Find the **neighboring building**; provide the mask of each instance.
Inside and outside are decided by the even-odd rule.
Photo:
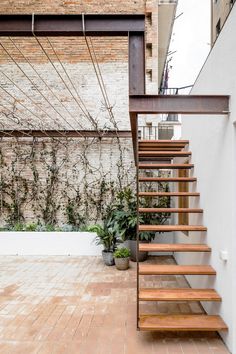
[[[189,208],[198,206],[204,209],[203,220],[208,229],[207,240],[212,249],[211,260],[207,256],[202,258],[181,254],[176,256],[179,265],[197,262],[202,265],[208,260],[217,272],[217,278],[213,281],[208,277],[202,282],[201,276],[187,276],[192,287],[199,286],[199,281],[204,286],[214,286],[222,298],[222,303],[219,307],[203,303],[205,309],[210,315],[216,308],[229,327],[228,333],[222,334],[224,340],[231,352],[236,354],[236,255],[236,151],[236,50],[236,6],[234,6],[201,71],[191,92],[192,95],[230,95],[230,103],[229,114],[216,116],[205,115],[201,116],[182,116],[182,138],[190,141],[189,148],[192,152],[192,162],[195,166],[194,173],[197,178],[197,183],[191,191],[196,191],[201,193],[200,205],[197,201],[190,203]],[[197,224],[203,221],[201,216],[191,215],[190,224]],[[196,242],[196,234],[189,235],[188,242]],[[180,233],[176,235],[176,242],[186,240]],[[221,6],[219,1],[214,6]],[[206,241],[203,235],[201,241]],[[226,15],[221,19],[224,21]]]
[[[210,0],[212,1],[211,5],[212,9],[211,8],[212,16],[212,29],[211,38],[212,46],[220,33],[225,22],[235,2],[235,0]]]
[[[168,57],[168,52],[175,18],[178,0],[158,0],[158,7],[151,5],[151,3],[146,5],[148,24],[155,24],[154,31],[147,30],[146,46],[147,56],[146,64],[147,76],[147,94],[157,94],[163,84],[165,75],[165,67]],[[142,117],[139,122],[140,127],[139,131],[141,139],[170,139],[174,137],[180,137],[180,127],[181,125],[177,117],[168,120],[168,115],[158,115],[156,116],[150,116]],[[154,37],[156,40],[152,41]]]

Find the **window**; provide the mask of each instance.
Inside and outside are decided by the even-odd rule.
[[[147,53],[147,57],[152,57],[152,43],[147,43],[146,46]]]
[[[150,140],[152,135],[153,134],[152,123],[153,122],[147,122],[146,125],[147,131],[149,138]]]

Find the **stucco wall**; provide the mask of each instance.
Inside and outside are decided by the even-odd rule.
[[[192,151],[192,161],[195,165],[193,173],[198,180],[192,189],[201,192],[199,204],[195,199],[191,206],[199,206],[204,209],[203,217],[191,216],[191,224],[202,224],[208,227],[207,237],[205,234],[193,233],[188,237],[181,235],[176,235],[176,241],[194,243],[205,242],[213,248],[210,256],[197,254],[175,255],[179,264],[211,264],[217,271],[217,277],[187,277],[193,287],[214,287],[222,297],[222,305],[204,304],[207,313],[218,313],[223,317],[229,328],[228,333],[222,335],[226,343],[233,353],[236,353],[236,315],[235,298],[236,266],[235,262],[236,240],[235,233],[236,227],[235,214],[236,210],[235,165],[236,140],[235,131],[236,107],[236,53],[235,49],[236,41],[236,6],[232,11],[227,22],[205,64],[195,84],[191,94],[220,94],[231,95],[230,104],[230,114],[223,116],[183,116],[182,121],[183,130],[182,137],[190,140],[190,151]],[[229,261],[225,262],[220,259],[221,250],[227,250]]]

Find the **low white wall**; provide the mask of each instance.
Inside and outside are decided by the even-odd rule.
[[[220,116],[182,116],[182,139],[190,139],[190,151],[192,151],[192,161],[195,165],[194,174],[198,180],[194,187],[201,193],[199,207],[204,209],[204,216],[192,215],[190,219],[192,224],[202,223],[209,228],[207,234],[192,233],[187,237],[180,233],[176,235],[176,242],[205,242],[212,247],[212,255],[200,254],[177,254],[176,258],[179,264],[211,264],[215,269],[217,273],[216,277],[198,276],[187,277],[193,287],[214,287],[222,297],[222,304],[203,303],[204,307],[208,313],[220,314],[230,329],[227,333],[221,333],[230,350],[236,354],[236,307],[235,303],[236,293],[236,237],[235,233],[236,227],[235,217],[236,213],[236,142],[235,131],[236,109],[236,26],[236,5],[232,11],[193,88],[191,94],[216,94],[230,95],[230,115]],[[228,251],[229,257],[227,262],[220,260],[220,253],[223,249]],[[197,198],[192,198],[191,206],[198,206]]]
[[[0,255],[67,255],[90,256],[94,256],[101,255],[102,246],[96,246],[94,242],[95,233],[83,232],[0,232]]]

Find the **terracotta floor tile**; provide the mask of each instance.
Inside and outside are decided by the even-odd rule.
[[[225,354],[229,353],[223,342],[217,334],[172,332],[168,333],[142,332],[136,330],[136,263],[131,262],[131,268],[125,272],[117,271],[115,267],[105,267],[100,257],[66,257],[62,256],[38,257],[28,257],[8,256],[0,258],[1,276],[0,301],[0,354],[32,354],[140,354]],[[143,302],[141,308],[146,313],[202,313],[202,309],[197,302],[189,303],[184,302],[178,303],[157,302],[147,303]],[[188,287],[187,281],[181,276],[147,276],[140,281],[143,287]],[[148,263],[156,262],[160,264],[173,264],[173,259],[169,257],[149,258]]]

